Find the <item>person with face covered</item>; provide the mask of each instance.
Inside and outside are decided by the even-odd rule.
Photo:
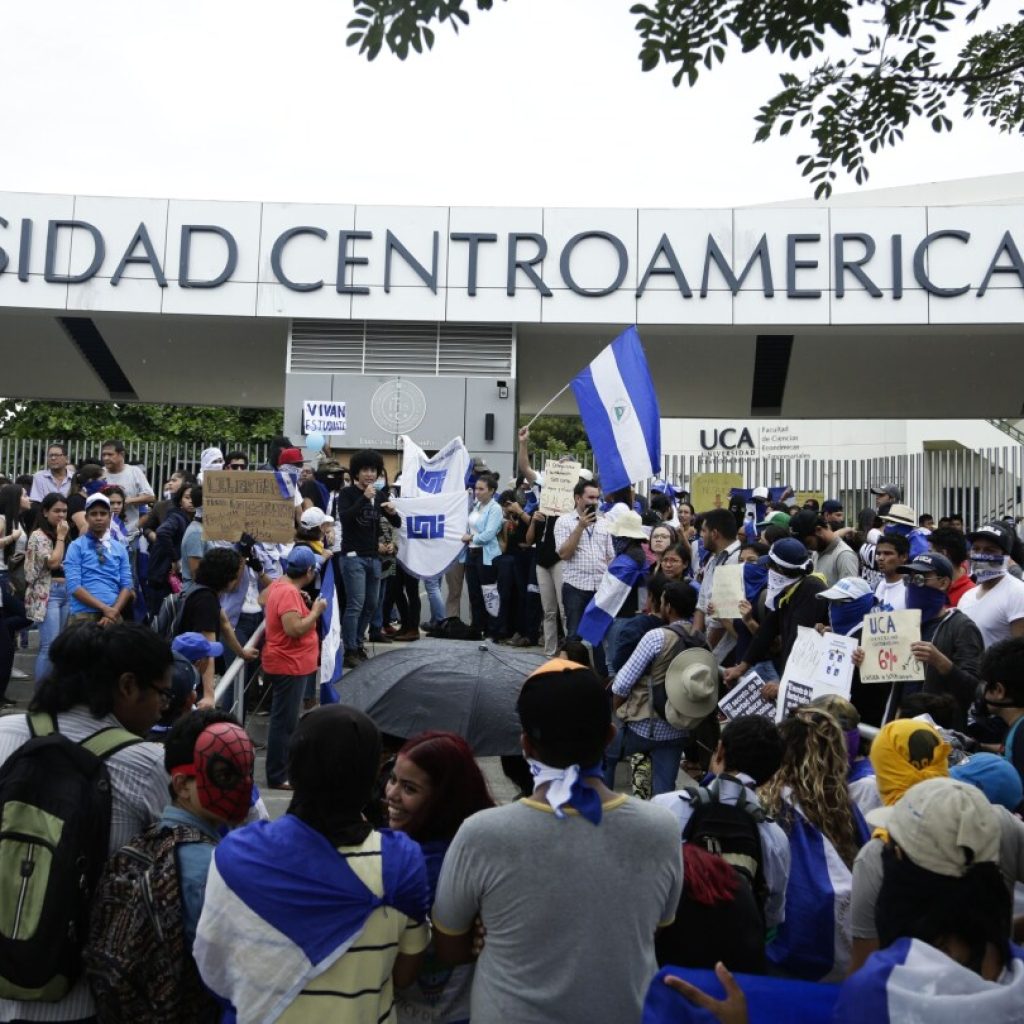
[[[225,836],[214,852],[193,953],[205,984],[226,1004],[237,1021],[275,1020],[283,1024],[342,1020],[356,1024],[394,1021],[394,989],[415,981],[429,940],[428,913],[430,892],[423,852],[415,841],[400,831],[377,831],[362,817],[380,771],[381,737],[374,723],[359,711],[337,704],[317,708],[302,719],[291,741],[288,770],[295,792],[287,814],[275,821],[256,823]],[[240,943],[259,953],[241,956]]]
[[[968,534],[970,545],[970,573],[978,586],[961,596],[958,607],[979,627],[986,647],[1008,638],[1024,636],[1024,583],[1009,575],[1011,554],[1019,543],[1010,527],[999,521],[988,524]]]
[[[767,614],[750,643],[742,661],[723,673],[727,685],[737,682],[752,666],[769,658],[773,641],[779,640],[779,651],[771,658],[780,672],[783,668],[795,641],[799,626],[814,627],[825,620],[825,613],[816,597],[826,589],[823,579],[812,572],[812,558],[805,545],[793,537],[778,539],[771,547],[768,557],[767,595],[765,605]],[[769,699],[776,699],[779,684],[767,683],[764,695]]]
[[[948,559],[936,552],[924,552],[899,569],[906,583],[905,607],[921,610],[921,639],[913,644],[911,649],[916,659],[924,665],[924,682],[903,682],[894,684],[887,717],[892,718],[902,699],[914,693],[948,694],[954,698],[958,710],[952,726],[960,731],[966,727],[967,715],[981,681],[979,667],[984,645],[980,631],[973,621],[959,608],[950,608],[948,595],[954,571]],[[854,662],[859,663],[864,655],[857,655]]]

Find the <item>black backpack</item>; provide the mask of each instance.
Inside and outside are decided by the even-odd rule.
[[[170,642],[179,634],[187,600],[198,591],[208,589],[205,585],[195,584],[188,592],[171,593],[165,597],[155,619],[151,622],[153,630],[161,637]]]
[[[688,799],[693,809],[682,835],[685,842],[698,844],[710,853],[720,856],[749,882],[762,915],[768,893],[763,864],[764,858],[759,826],[762,822],[770,820],[756,798],[748,797],[746,788],[740,781],[727,776],[743,789],[737,804],[725,803],[719,799],[720,776],[708,786],[687,791],[681,798]]]
[[[81,951],[87,935],[91,897],[108,855],[112,798],[111,783],[104,760],[141,739],[123,728],[107,727],[77,744],[59,733],[54,718],[45,712],[27,715],[31,738],[16,750],[0,768],[0,875],[6,888],[0,907],[0,998],[51,1003],[65,997],[82,971]]]

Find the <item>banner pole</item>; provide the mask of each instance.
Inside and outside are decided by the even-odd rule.
[[[570,381],[555,395],[546,403],[541,408],[525,426],[528,428],[543,414],[545,410],[553,404],[564,392],[570,388],[572,382]]]

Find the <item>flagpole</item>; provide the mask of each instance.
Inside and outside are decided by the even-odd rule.
[[[570,388],[572,382],[570,381],[554,396],[546,403],[541,408],[525,426],[530,427],[541,414],[548,408],[563,394]]]

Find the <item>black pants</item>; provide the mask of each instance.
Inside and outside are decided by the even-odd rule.
[[[487,613],[484,601],[482,586],[497,583],[497,569],[493,566],[484,565],[482,549],[470,548],[467,552],[465,567],[465,577],[471,608],[471,625],[474,629],[486,631],[487,635],[493,639],[498,637],[499,619]]]
[[[400,617],[403,631],[418,630],[420,625],[421,612],[421,601],[419,593],[419,579],[409,574],[398,563],[394,583],[394,602]]]

